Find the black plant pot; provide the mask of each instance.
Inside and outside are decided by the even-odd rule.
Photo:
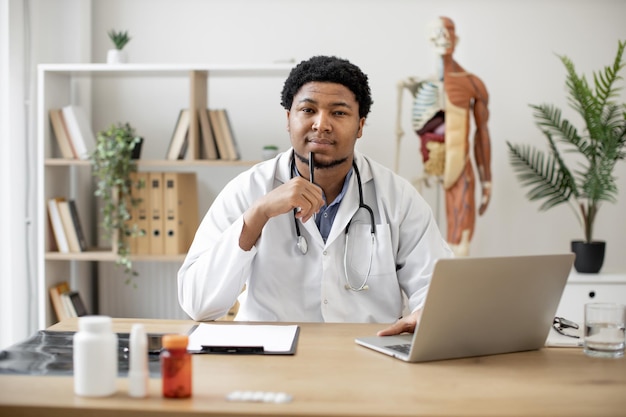
[[[140,159],[141,151],[144,140],[143,138],[140,138],[139,142],[136,143],[132,151],[131,155],[131,159],[137,160]]]
[[[602,267],[604,259],[606,242],[602,241],[594,241],[589,243],[582,241],[571,241],[571,249],[576,255],[574,266],[577,272],[584,273],[598,273]]]

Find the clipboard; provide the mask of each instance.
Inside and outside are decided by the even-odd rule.
[[[193,328],[189,335],[188,352],[196,354],[249,354],[272,355],[294,355],[296,351],[300,329],[298,325],[274,325],[252,324],[217,324],[201,323]]]

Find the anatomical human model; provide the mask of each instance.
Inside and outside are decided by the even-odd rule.
[[[398,83],[398,99],[396,161],[396,172],[399,165],[400,143],[404,133],[401,128],[402,96],[404,89],[413,95],[412,126],[419,138],[425,177],[420,180],[425,183],[429,177],[436,177],[445,189],[445,204],[447,228],[447,241],[457,256],[469,255],[469,245],[474,232],[476,220],[475,187],[475,176],[470,149],[470,117],[474,118],[474,157],[482,192],[479,214],[483,214],[486,210],[491,197],[490,140],[487,124],[489,115],[488,106],[488,93],[482,81],[474,75],[465,71],[452,57],[458,39],[452,19],[441,17],[431,27],[429,33],[430,40],[441,60],[437,76],[425,79],[411,77]]]

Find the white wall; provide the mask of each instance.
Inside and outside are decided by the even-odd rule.
[[[358,149],[373,156],[389,167],[393,167],[395,147],[396,82],[409,76],[427,76],[432,73],[435,57],[425,37],[425,27],[437,16],[445,15],[454,19],[461,42],[454,55],[459,63],[482,78],[490,93],[493,187],[493,199],[487,213],[479,219],[471,250],[471,255],[497,255],[568,251],[570,239],[582,238],[582,231],[568,207],[563,206],[544,213],[538,212],[538,205],[528,202],[513,173],[508,158],[505,141],[533,143],[544,147],[544,139],[534,125],[528,104],[555,103],[569,113],[565,99],[564,70],[555,53],[570,56],[580,71],[597,70],[613,61],[618,39],[626,39],[626,2],[617,0],[538,0],[534,1],[464,0],[417,1],[411,0],[319,0],[311,3],[286,0],[93,0],[93,62],[103,62],[110,43],[105,34],[111,28],[128,30],[133,38],[127,47],[131,62],[266,63],[291,59],[299,61],[315,54],[332,54],[348,58],[362,68],[370,77],[374,104]],[[626,162],[622,162],[616,171],[620,191],[618,204],[604,205],[597,221],[595,237],[609,241],[605,269],[626,269]],[[247,106],[260,95],[270,94],[261,103],[275,102],[277,120],[264,120],[258,125],[254,112],[244,114],[236,125],[240,135],[271,133],[284,147],[289,146],[279,103],[279,85],[274,92],[246,86],[245,99],[232,105]],[[417,138],[411,131],[409,119],[410,99],[405,92],[403,129],[407,132],[401,143],[402,156],[400,174],[412,179],[422,172]],[[171,123],[162,129],[165,142],[171,131]],[[434,205],[436,193],[427,190],[425,194]],[[211,103],[226,99],[219,94]]]

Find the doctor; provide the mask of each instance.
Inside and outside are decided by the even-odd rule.
[[[368,157],[355,151],[355,143],[361,136],[372,102],[367,75],[350,62],[336,57],[316,56],[299,64],[292,70],[283,87],[281,104],[286,109],[287,125],[292,148],[271,160],[260,163],[233,179],[219,194],[201,223],[178,275],[178,296],[181,307],[195,321],[213,320],[225,315],[238,298],[241,305],[235,320],[309,322],[376,322],[390,324],[378,334],[388,335],[414,331],[427,290],[435,260],[452,255],[435,222],[430,208],[410,183]],[[402,305],[405,293],[408,305]]]

